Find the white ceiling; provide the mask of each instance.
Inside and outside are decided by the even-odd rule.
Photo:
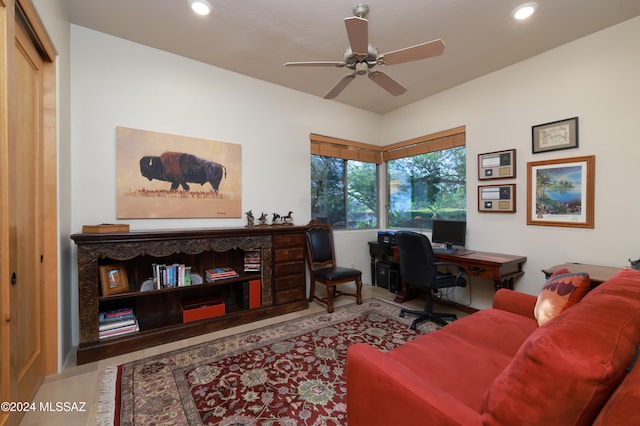
[[[322,97],[344,76],[350,73],[348,69],[328,67],[283,67],[287,61],[341,61],[348,43],[343,19],[353,15],[354,0],[209,0],[215,11],[207,17],[196,16],[190,9],[187,0],[64,0],[72,23],[290,88]],[[369,0],[369,41],[384,53],[439,38],[446,43],[445,53],[439,57],[384,67],[384,71],[409,89],[404,95],[393,97],[364,76],[359,76],[336,98],[325,102],[339,102],[382,114],[600,30],[640,15],[640,0],[538,0],[538,12],[527,22],[516,22],[510,16],[516,6],[530,0]]]

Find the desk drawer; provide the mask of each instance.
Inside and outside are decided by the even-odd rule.
[[[275,280],[275,287],[276,293],[282,290],[286,290],[296,288],[306,290],[306,279],[305,275],[291,275],[289,276],[277,277]]]
[[[305,236],[302,234],[293,234],[289,235],[277,235],[273,237],[273,244],[275,248],[281,247],[304,246],[305,242]]]
[[[280,304],[292,302],[306,299],[306,288],[297,289],[299,288],[295,288],[289,290],[276,292],[274,298],[275,304]]]
[[[462,266],[466,269],[468,277],[473,277],[484,278],[492,280],[498,280],[500,277],[500,272],[499,268],[488,265],[476,264],[471,263],[467,264],[463,263]]]
[[[275,249],[275,262],[284,262],[288,261],[304,259],[304,249],[301,247],[290,247],[292,248]]]
[[[276,263],[274,271],[276,276],[281,276],[299,274],[305,274],[305,263],[302,261],[296,261],[294,262],[290,262]]]

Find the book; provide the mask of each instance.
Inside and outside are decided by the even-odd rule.
[[[252,250],[250,251],[245,251],[244,256],[244,272],[259,272],[261,269],[261,258],[259,250]]]
[[[261,307],[261,281],[258,279],[249,281],[249,309]]]
[[[238,277],[239,275],[235,270],[229,267],[215,267],[206,270],[206,278],[207,282],[211,282],[226,279]]]
[[[153,281],[154,279],[156,289],[180,287],[191,285],[191,267],[183,264],[177,264],[177,263],[169,265],[163,264],[154,264],[152,265],[153,275]]]
[[[133,309],[128,307],[124,308],[110,311],[100,312],[99,315],[99,322],[117,321],[123,319],[134,318]]]
[[[123,319],[123,320],[110,321],[99,323],[99,330],[100,332],[128,326],[136,324],[136,320],[133,316],[132,318]]]
[[[134,323],[130,325],[115,328],[101,331],[99,331],[99,337],[100,339],[119,336],[132,333],[139,331],[139,326],[138,322],[134,318]]]

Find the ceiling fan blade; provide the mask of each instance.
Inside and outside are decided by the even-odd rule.
[[[351,49],[355,55],[368,55],[368,20],[366,19],[354,16],[354,17],[345,18],[344,20]]]
[[[368,74],[369,78],[381,87],[394,96],[400,95],[406,92],[407,89],[395,80],[386,74],[382,72],[378,71],[373,71]]]
[[[348,75],[341,79],[335,87],[331,89],[331,91],[327,93],[328,94],[323,97],[326,99],[332,99],[334,98],[343,91],[350,82],[355,78],[356,74],[354,73],[349,75]]]
[[[439,39],[406,48],[386,53],[381,56],[381,62],[385,65],[390,65],[413,61],[419,60],[441,55],[445,49],[445,43],[440,39]]]
[[[318,61],[314,62],[288,62],[283,65],[286,66],[320,66],[339,67],[343,67],[347,64],[345,62],[325,61]]]

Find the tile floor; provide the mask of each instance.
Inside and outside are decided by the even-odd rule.
[[[46,377],[35,397],[34,401],[39,408],[40,403],[77,403],[78,408],[84,402],[84,411],[64,412],[46,412],[36,411],[27,413],[19,424],[24,426],[31,425],[61,426],[92,425],[96,424],[96,416],[102,380],[102,373],[106,367],[119,365],[123,363],[210,340],[219,338],[322,311],[327,308],[313,301],[308,310],[301,311],[206,334],[187,339],[134,352],[120,356],[78,366],[77,367],[74,352],[62,372],[56,375]],[[395,295],[383,288],[363,285],[363,298],[378,297],[392,302]],[[398,306],[421,309],[425,303],[418,298]],[[344,297],[336,299],[335,306],[341,305],[353,302],[353,298]]]

